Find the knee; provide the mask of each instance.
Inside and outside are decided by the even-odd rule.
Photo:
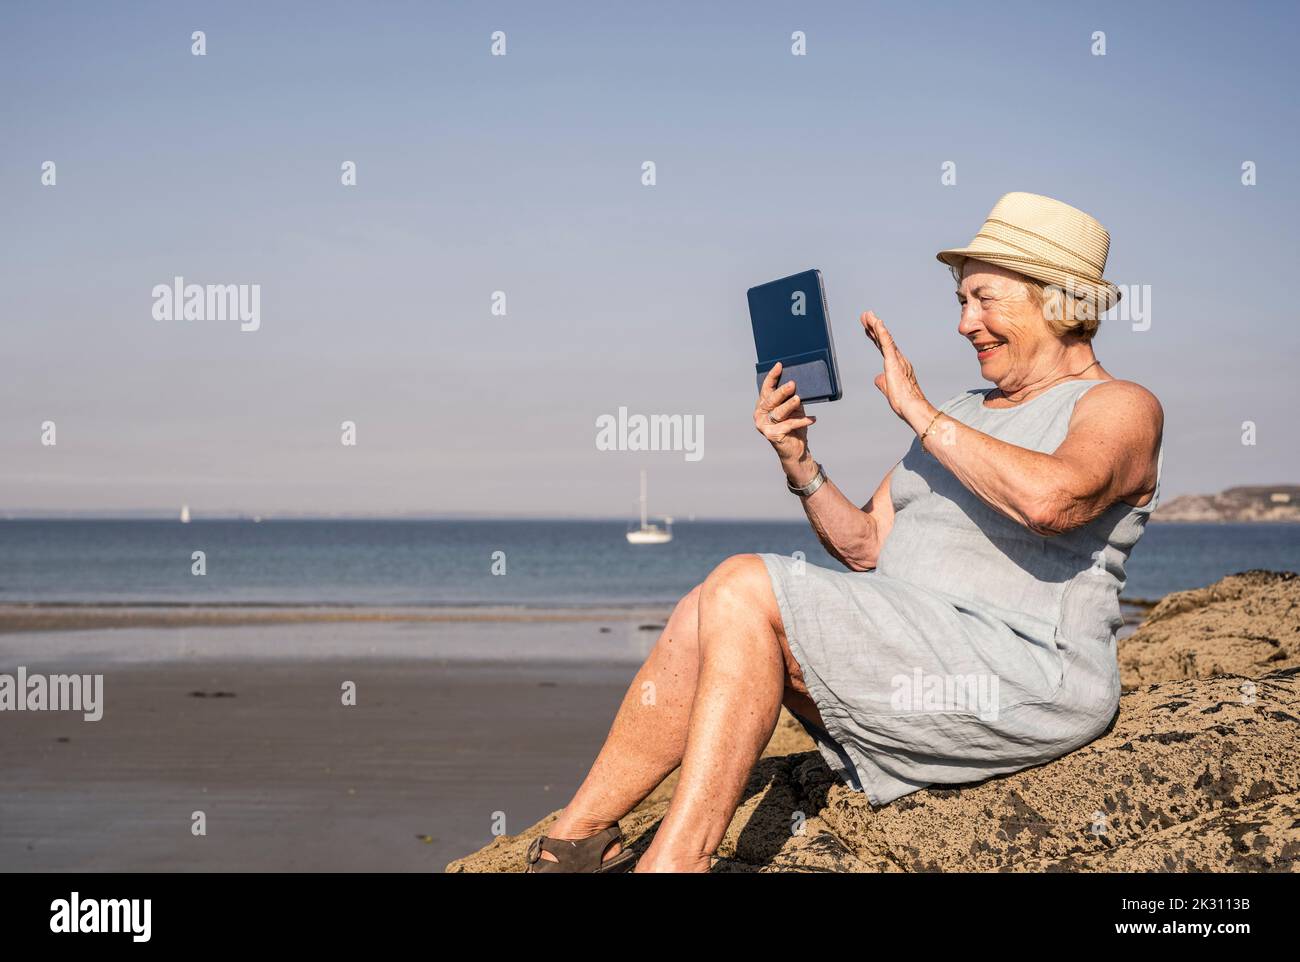
[[[697,617],[700,595],[704,586],[701,582],[693,588],[679,600],[674,609],[672,617],[693,623]]]
[[[664,637],[674,641],[681,640],[694,646],[697,642],[700,600],[704,587],[703,583],[697,585],[678,601],[667,623]]]
[[[741,554],[729,557],[712,571],[701,586],[700,605],[737,611],[761,611],[770,621],[779,616],[769,574],[762,559],[757,554]]]
[[[698,634],[699,600],[704,586],[700,583],[680,599],[674,608],[655,647],[649,658],[674,656],[684,654],[698,658]]]

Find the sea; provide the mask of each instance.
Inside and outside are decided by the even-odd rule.
[[[570,520],[274,520],[16,520],[0,521],[0,603],[147,605],[254,605],[603,607],[671,605],[730,555],[751,552],[802,553],[809,563],[840,570],[805,523],[782,521],[701,521],[675,524],[673,541],[660,545],[631,545],[625,540],[626,522]],[[1156,600],[1170,592],[1204,586],[1228,574],[1255,568],[1300,571],[1300,525],[1257,523],[1217,524],[1151,523],[1129,559],[1125,601]]]

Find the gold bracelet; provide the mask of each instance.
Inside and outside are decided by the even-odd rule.
[[[924,443],[925,439],[928,435],[937,421],[944,413],[944,412],[940,410],[934,416],[924,432],[920,435],[919,439],[920,447],[928,453]]]

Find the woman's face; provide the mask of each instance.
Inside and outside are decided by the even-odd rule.
[[[957,331],[975,347],[982,377],[1008,390],[1029,379],[1034,374],[1035,358],[1050,356],[1057,340],[1048,327],[1042,313],[1018,275],[995,265],[969,259],[963,265],[962,279],[957,291],[962,313]]]

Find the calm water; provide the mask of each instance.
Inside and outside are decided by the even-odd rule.
[[[805,524],[788,522],[705,522],[676,524],[672,544],[657,546],[628,546],[623,521],[199,521],[30,521],[0,521],[0,601],[336,604],[363,605],[463,604],[606,605],[672,603],[731,553],[803,551],[811,563],[837,568]],[[1300,526],[1281,524],[1152,524],[1130,558],[1126,598],[1157,598],[1171,591],[1203,586],[1229,573],[1254,568],[1300,570]],[[191,575],[192,552],[206,552],[207,575]],[[506,574],[492,574],[493,552],[505,552]]]

